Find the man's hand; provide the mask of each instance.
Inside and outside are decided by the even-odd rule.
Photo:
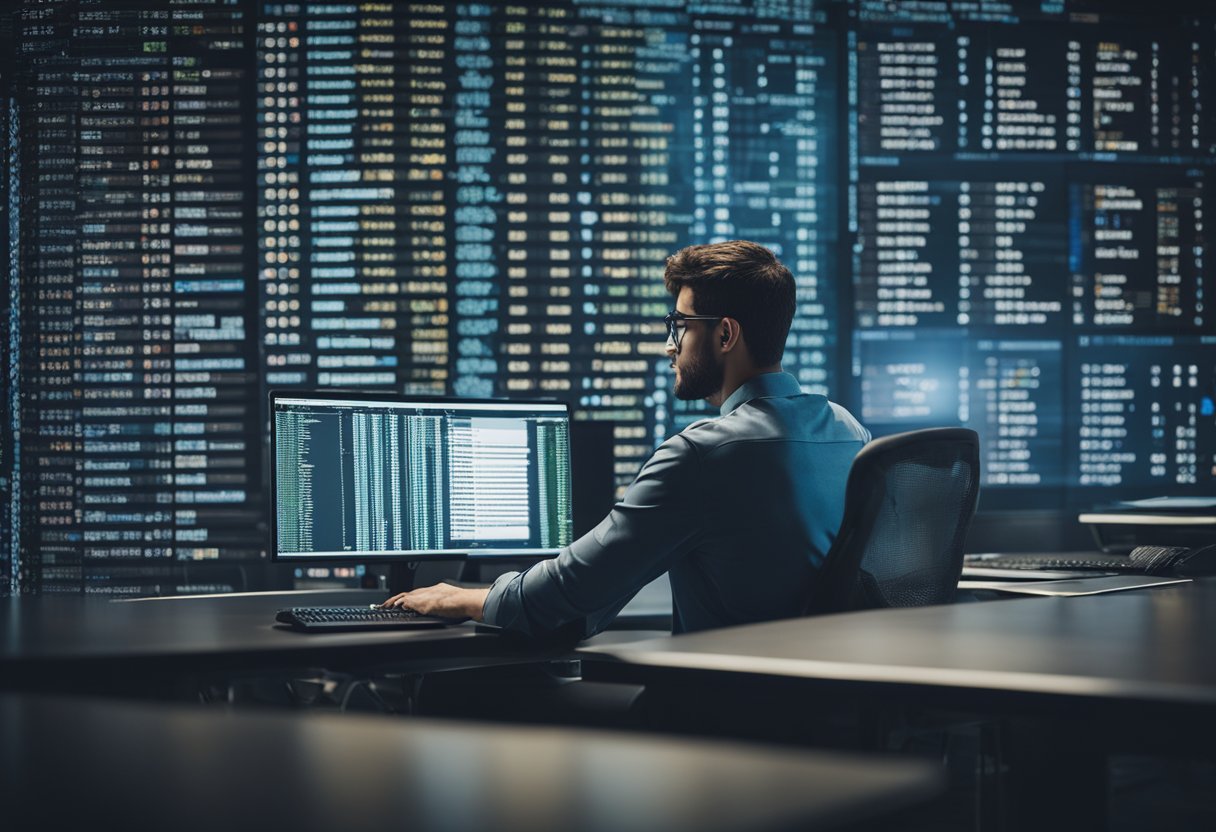
[[[381,604],[383,608],[401,607],[411,609],[420,614],[450,618],[471,618],[476,621],[482,621],[482,610],[489,593],[489,589],[474,589],[457,587],[447,584],[442,583],[418,589],[396,595]]]

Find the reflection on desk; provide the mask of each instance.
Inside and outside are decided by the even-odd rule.
[[[9,829],[71,828],[142,830],[290,829],[296,832],[366,829],[455,830],[646,832],[727,832],[731,830],[818,828],[888,814],[941,792],[943,781],[936,767],[924,762],[768,749],[731,743],[615,736],[590,731],[510,728],[447,722],[271,713],[240,714],[152,705],[121,705],[85,700],[0,697],[0,800]]]
[[[301,633],[275,621],[277,610],[293,606],[362,606],[385,599],[383,590],[322,590],[294,592],[270,592],[122,600],[93,596],[23,596],[0,598],[0,689],[111,693],[146,696],[190,696],[191,687],[204,677],[269,674],[315,668],[362,673],[372,668],[412,674],[552,658],[564,651],[532,647],[470,622],[438,630]],[[627,629],[670,626],[670,594],[664,578],[647,587],[621,615]]]
[[[774,739],[830,737],[840,715],[857,722],[868,736],[910,714],[911,726],[939,720],[979,724],[982,766],[964,759],[964,769],[987,772],[975,786],[975,811],[996,829],[1106,829],[1107,806],[1117,812],[1108,768],[1118,753],[1169,758],[1171,766],[1191,759],[1210,760],[1216,736],[1216,578],[1188,583],[1084,597],[1021,599],[906,609],[877,610],[766,623],[629,643],[600,645],[579,650],[584,678],[646,685],[651,718],[692,731]],[[1212,768],[1186,767],[1178,803],[1165,812],[1169,828],[1210,828]],[[950,803],[964,806],[971,795],[955,791]]]
[[[85,596],[21,596],[0,599],[0,687],[10,689],[114,692],[150,695],[189,676],[270,672],[306,667],[349,668],[393,665],[409,670],[432,670],[481,665],[515,658],[496,633],[482,631],[472,623],[436,630],[375,632],[301,633],[274,621],[277,609],[297,605],[364,605],[384,598],[383,591],[346,590],[313,592],[277,592],[121,601]]]
[[[1079,598],[1037,598],[919,608],[880,610],[780,621],[580,650],[585,677],[645,684],[681,673],[796,680],[802,683],[861,688],[880,696],[886,688],[901,696],[912,690],[957,704],[980,704],[987,695],[1013,706],[1012,692],[1025,704],[1031,696],[1084,706],[1095,701],[1132,719],[1173,714],[1181,721],[1194,714],[1180,707],[1216,710],[1216,579],[1207,578],[1184,584]]]

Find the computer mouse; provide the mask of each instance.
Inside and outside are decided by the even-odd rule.
[[[1172,572],[1181,577],[1199,577],[1216,575],[1216,544],[1197,548],[1179,557],[1172,565]]]

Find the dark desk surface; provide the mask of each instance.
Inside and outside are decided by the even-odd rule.
[[[91,700],[0,696],[0,800],[7,828],[17,830],[78,828],[145,830],[289,829],[294,831],[364,829],[548,831],[697,832],[825,828],[893,812],[940,792],[942,779],[935,766],[923,762],[761,748],[740,744],[635,736],[568,729],[509,728],[467,723],[272,712],[238,713],[152,704],[118,704]]]
[[[211,672],[273,671],[280,668],[369,666],[391,663],[421,663],[428,669],[466,666],[511,653],[496,633],[481,631],[472,623],[436,630],[326,633],[300,633],[274,621],[275,611],[288,606],[363,604],[384,599],[383,591],[350,591],[263,593],[122,601],[76,596],[9,597],[0,602],[0,686],[13,686],[31,679],[45,681],[44,688],[63,689],[63,680],[104,682],[104,677],[199,675]]]
[[[753,678],[776,677],[871,690],[963,692],[971,703],[981,694],[1036,696],[1086,703],[1120,704],[1133,709],[1146,705],[1216,708],[1216,577],[1185,584],[1087,597],[1021,599],[920,608],[871,611],[774,622],[581,650],[585,676],[646,683],[684,671]]]

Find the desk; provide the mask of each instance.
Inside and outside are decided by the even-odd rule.
[[[589,677],[643,683],[654,682],[688,673],[786,680],[843,692],[926,697],[945,704],[1033,710],[1051,706],[1082,713],[1099,706],[1108,715],[1141,722],[1151,717],[1179,721],[1216,712],[1216,577],[1186,584],[1079,598],[1032,598],[906,609],[880,610],[779,621],[579,650]]]
[[[942,773],[929,763],[826,753],[780,751],[741,744],[611,735],[602,732],[527,728],[347,716],[229,713],[154,704],[119,704],[78,699],[0,698],[0,799],[7,830],[70,828],[148,830],[287,829],[304,832],[357,828],[431,831],[500,830],[507,832],[715,832],[826,828],[889,814],[941,792]]]
[[[287,672],[301,668],[362,669],[389,666],[419,671],[448,669],[520,660],[521,654],[498,636],[471,623],[437,630],[324,633],[300,633],[273,621],[276,610],[287,606],[367,604],[385,598],[380,590],[280,592],[120,601],[84,596],[11,597],[0,599],[0,689],[168,695],[183,695],[196,680],[210,676]]]
[[[908,609],[881,610],[773,622],[580,650],[585,678],[644,684],[676,701],[698,702],[720,692],[723,714],[743,711],[746,703],[762,703],[768,721],[792,732],[830,703],[847,703],[863,708],[950,709],[1039,728],[1048,741],[1031,753],[1044,776],[1014,791],[1015,799],[1052,807],[1053,799],[1078,804],[1071,816],[1093,820],[1095,796],[1106,784],[1097,767],[1115,750],[1213,758],[1216,741],[1216,579],[1206,577],[1188,584],[1078,598],[1031,598]],[[1026,819],[1022,826],[1061,821],[1060,815]],[[1050,780],[1059,774],[1053,796]]]

